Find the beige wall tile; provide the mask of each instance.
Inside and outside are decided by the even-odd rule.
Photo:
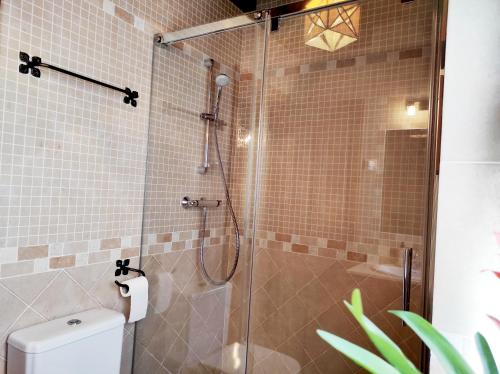
[[[367,260],[367,255],[363,253],[353,252],[349,252],[351,251],[347,252],[347,259],[351,261],[364,262],[368,261]]]
[[[172,240],[172,233],[165,233],[163,234],[157,234],[157,241],[158,243],[171,242]]]
[[[46,257],[48,256],[48,246],[46,245],[41,245],[43,246],[39,246],[21,247],[19,249],[18,256],[18,260],[20,261]]]
[[[110,260],[110,252],[108,251],[103,251],[101,252],[94,252],[89,254],[89,258],[88,260],[89,264],[102,262],[106,262]]]
[[[138,247],[134,247],[136,248],[128,248],[122,249],[121,253],[121,257],[124,258],[136,257],[140,256],[140,248]]]
[[[101,240],[101,250],[115,249],[121,247],[121,239],[119,238],[114,238],[110,239],[105,239]]]
[[[50,258],[49,266],[51,270],[52,269],[66,268],[75,266],[75,263],[76,259],[75,255],[70,255],[68,256],[63,256]]]
[[[0,282],[4,286],[22,300],[28,305],[32,303],[34,300],[50,282],[54,279],[58,272],[54,271],[44,273],[25,276],[21,276],[3,279]]]
[[[129,24],[133,25],[134,23],[134,16],[123,9],[119,7],[115,7],[115,15],[121,19]]]
[[[303,253],[308,253],[309,247],[305,245],[296,244],[292,244],[292,252]]]
[[[14,263],[2,264],[0,268],[0,273],[2,277],[7,277],[25,274],[33,273],[34,269],[34,261],[22,261],[20,262]]]

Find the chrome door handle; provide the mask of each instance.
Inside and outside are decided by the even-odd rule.
[[[413,248],[407,248],[404,250],[403,267],[403,292],[402,307],[404,311],[409,311],[410,309],[411,286],[412,264],[412,260]]]

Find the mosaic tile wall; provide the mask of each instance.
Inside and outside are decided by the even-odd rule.
[[[328,239],[359,244],[358,252],[366,257],[379,245],[397,247],[421,242],[425,181],[426,134],[428,110],[423,110],[414,117],[406,115],[406,103],[408,99],[428,97],[429,84],[430,34],[432,6],[430,1],[417,1],[408,6],[397,2],[373,1],[365,7],[361,25],[362,35],[373,41],[383,24],[392,23],[393,15],[412,14],[420,21],[408,26],[421,31],[409,45],[399,49],[406,37],[401,32],[401,40],[392,41],[393,35],[370,43],[364,39],[334,53],[330,53],[309,47],[300,42],[304,26],[303,19],[290,19],[282,24],[279,31],[271,34],[266,91],[267,130],[264,138],[263,185],[259,215],[259,230]],[[253,57],[250,41],[244,49],[240,87],[239,113],[244,117],[249,117],[243,103],[250,100],[244,89],[255,84],[255,75],[246,71],[245,53]],[[243,186],[247,147],[235,148],[232,173],[234,189]],[[395,23],[396,34],[407,26],[401,24],[398,17]],[[380,50],[385,43],[391,43],[387,49]],[[238,126],[243,129],[246,125],[242,120]],[[385,16],[380,18],[385,6]]]
[[[241,12],[232,2],[228,1],[199,0],[197,1],[176,1],[154,0],[149,1],[133,0],[116,0],[115,4],[125,10],[146,20],[150,23],[158,26],[158,30],[165,31],[172,31],[184,28],[198,25],[223,19],[240,14]]]
[[[356,286],[361,288],[371,317],[399,343],[413,360],[418,361],[419,348],[416,340],[385,313],[385,309],[400,308],[401,278],[379,273],[378,264],[400,267],[403,248],[412,247],[416,250],[415,269],[420,269],[425,198],[425,163],[427,151],[427,111],[423,110],[414,117],[406,116],[407,100],[428,97],[429,87],[432,1],[422,0],[403,5],[398,1],[376,0],[362,2],[360,40],[332,53],[305,46],[303,18],[289,19],[281,23],[279,31],[271,33],[265,86],[266,124],[263,146],[262,177],[258,216],[257,253],[254,262],[252,285],[250,367],[255,373],[278,372],[356,372],[356,368],[321,342],[313,331],[319,327],[336,332],[366,346],[353,320],[348,317],[342,303]],[[247,90],[260,79],[247,69],[253,53],[250,48],[243,50],[239,103],[248,99]],[[241,147],[235,150],[232,173],[233,187],[237,191],[244,183],[247,148]],[[419,279],[414,284],[412,309],[419,310]],[[246,117],[250,110],[240,106],[238,113]],[[231,321],[231,328],[238,331],[238,322]],[[233,299],[234,311],[239,307],[239,300]],[[244,132],[246,124],[242,121],[237,124]],[[241,215],[245,207],[243,203],[238,206]],[[235,279],[233,291],[239,287]]]
[[[150,36],[133,26],[84,1],[69,2],[62,6],[56,2],[34,3],[30,1],[14,2],[2,2],[2,38],[5,42],[1,58],[3,103],[1,156],[2,168],[2,223],[0,227],[0,243],[2,258],[1,276],[19,273],[24,273],[23,268],[33,269],[35,259],[45,257],[50,246],[49,257],[84,252],[84,245],[79,243],[111,238],[139,236],[142,217],[143,182],[149,102],[149,81],[142,79],[151,67]],[[122,103],[122,94],[43,69],[41,79],[18,73],[20,50],[40,56],[43,60],[119,86],[130,86],[140,93],[139,105],[135,109]],[[14,248],[18,248],[19,271],[4,263],[11,262],[16,252]],[[117,43],[121,48],[107,48]]]
[[[241,222],[251,209],[249,184],[255,164],[255,122],[259,99],[258,62],[263,45],[254,39],[263,35],[260,29],[221,34],[166,49],[157,47],[151,53],[151,35],[159,29],[166,30],[203,23],[238,13],[230,2],[187,2],[71,0],[61,5],[53,1],[3,1],[0,7],[0,38],[8,47],[0,51],[3,107],[1,142],[1,208],[5,212],[0,219],[0,294],[2,305],[13,305],[0,325],[0,341],[4,342],[10,330],[99,305],[126,311],[113,283],[113,259],[132,256],[138,266],[143,198],[146,192],[142,264],[151,283],[148,318],[137,326],[136,371],[160,374],[185,371],[203,372],[220,368],[236,373],[245,366],[227,367],[226,358],[245,339],[250,241],[243,240],[243,257],[233,283],[217,289],[202,280],[197,260],[201,222],[200,212],[182,210],[178,203],[183,196],[217,198],[224,196],[212,147],[211,172],[203,177],[195,172],[202,159],[204,123],[197,117],[206,107],[206,70],[201,63],[206,56],[217,59],[216,69],[230,75],[234,83],[224,91],[221,138],[223,160],[230,172],[231,188]],[[387,107],[401,105],[406,94],[424,96],[428,69],[429,3],[422,0],[400,9],[390,0],[369,1],[364,12],[366,38],[332,55],[302,46],[303,21],[283,23],[279,32],[271,37],[267,96],[269,131],[264,138],[263,193],[254,273],[251,364],[255,372],[329,371],[331,366],[354,370],[344,359],[332,356],[310,331],[316,325],[331,329],[353,327],[350,321],[326,317],[340,314],[341,300],[356,285],[372,295],[367,304],[377,322],[385,323],[408,349],[415,343],[379,310],[399,303],[399,280],[347,271],[358,264],[397,263],[401,247],[421,241],[413,229],[418,223],[418,195],[413,196],[411,218],[398,214],[406,191],[400,188],[409,177],[419,182],[418,176],[403,174],[391,187],[403,194],[400,201],[384,200],[385,164],[392,160],[382,146],[391,139],[384,130],[401,131],[401,115],[388,118]],[[131,110],[112,92],[44,71],[40,80],[17,74],[18,52],[22,48],[49,61],[107,81],[133,86],[141,92],[138,109]],[[210,214],[206,236],[209,271],[218,278],[231,261],[231,227],[226,208]],[[130,373],[133,330],[129,325],[125,334],[123,373]],[[0,352],[0,373],[4,373],[5,351]],[[317,208],[323,196],[330,196],[329,205]],[[366,171],[367,160],[376,160],[375,170]],[[148,173],[144,192],[144,175],[148,148]],[[151,66],[153,70],[152,101],[149,97]],[[418,162],[419,158],[403,157],[403,163]],[[382,222],[395,230],[379,231]],[[152,124],[147,134],[149,104]],[[249,133],[254,139],[248,146],[244,140]],[[302,311],[290,319],[292,310]],[[27,92],[37,94],[34,102]],[[388,292],[378,296],[377,288]],[[383,17],[394,17],[392,24]],[[304,199],[295,200],[299,191]]]
[[[125,255],[138,255],[142,207],[143,183],[149,103],[149,81],[142,79],[151,69],[150,37],[140,24],[128,23],[89,1],[7,1],[0,4],[0,71],[1,113],[0,164],[0,211],[0,304],[4,306],[0,328],[0,374],[5,372],[5,341],[11,331],[50,319],[101,306],[122,310],[126,309],[112,282],[114,277],[112,259]],[[123,97],[115,92],[44,69],[40,79],[18,73],[19,51],[39,56],[45,61],[120,86],[129,86],[140,92],[139,105],[134,109],[122,103]],[[127,326],[124,339],[123,372],[130,372],[133,326]],[[40,274],[18,276],[35,272]]]
[[[205,237],[207,271],[216,279],[221,279],[226,273],[226,267],[233,262],[233,227],[229,217],[214,141],[213,127],[210,131],[209,169],[204,175],[197,172],[203,160],[205,121],[200,119],[200,113],[207,111],[208,70],[202,62],[209,56],[215,59],[214,76],[222,71],[231,78],[231,84],[223,89],[221,102],[220,125],[218,132],[222,159],[229,181],[232,164],[231,156],[236,145],[235,137],[242,31],[238,30],[179,44],[174,47],[155,47],[154,54],[151,110],[144,218],[143,256],[142,260],[152,282],[152,298],[147,319],[139,323],[137,328],[136,367],[139,372],[198,372],[213,371],[238,372],[244,369],[244,350],[241,356],[242,363],[236,368],[227,366],[226,357],[231,351],[227,347],[230,303],[234,298],[240,303],[246,293],[233,293],[231,283],[223,287],[214,287],[205,281],[199,268],[199,248],[201,244],[202,213],[200,209],[183,209],[180,204],[182,197],[220,199],[224,201],[221,207],[209,209]],[[246,333],[242,330],[233,335],[238,342],[244,340]],[[234,319],[244,325],[245,315],[233,314]],[[247,257],[251,253],[249,245],[242,245],[242,251]],[[169,243],[173,233],[178,233],[179,242]],[[240,271],[248,266],[242,257],[239,267]],[[164,307],[155,307],[155,297]],[[243,230],[243,217],[238,217]]]
[[[107,0],[35,1],[28,0],[14,1],[4,0],[0,6],[0,93],[1,97],[0,158],[0,305],[9,305],[8,310],[3,310],[0,326],[0,374],[5,372],[5,341],[11,331],[43,321],[96,307],[106,307],[125,312],[127,307],[114,284],[114,260],[131,256],[136,267],[139,259],[149,118],[153,34],[164,27],[178,27],[181,19],[202,23],[231,15],[237,11],[229,1],[209,1],[202,8],[198,2],[168,1],[168,8],[161,8],[155,1],[113,2]],[[121,94],[44,69],[40,79],[18,73],[20,50],[40,57],[45,61],[120,86],[128,86],[140,92],[137,109],[123,104]],[[190,248],[199,231],[191,232],[192,241],[187,240],[186,230],[180,229],[163,236],[147,235],[152,247],[146,245],[151,254],[182,248]],[[126,325],[122,372],[131,373],[134,325]],[[206,239],[209,247],[217,246],[224,238],[224,221],[221,228]],[[201,75],[201,68],[194,63],[186,67]],[[165,227],[157,233],[164,234],[172,227]]]
[[[410,223],[420,224],[411,231],[384,226],[381,222],[389,220],[388,211],[383,209],[384,197],[388,198],[389,178],[384,163],[394,157],[394,151],[386,146],[399,117],[392,118],[391,111],[398,109],[404,113],[406,97],[426,95],[430,59],[422,54],[420,58],[401,60],[395,63],[346,67],[337,67],[333,70],[315,70],[300,74],[269,77],[269,130],[267,134],[267,151],[263,164],[263,189],[261,195],[260,228],[270,231],[347,241],[362,244],[354,252],[367,254],[384,240],[405,242],[405,234],[421,235],[423,210],[419,210],[420,220],[411,219]],[[420,207],[424,204],[425,169],[421,164],[425,160],[426,144],[424,137],[417,145],[418,149],[405,148],[396,156],[412,158],[420,163],[414,171],[414,180],[408,175],[396,175],[397,184],[406,185],[416,191],[404,195],[404,200],[394,210],[402,209],[399,226],[405,225],[412,206]],[[406,131],[402,137],[410,139],[413,134]],[[330,86],[329,81],[337,82]],[[311,113],[310,119],[305,113]]]
[[[149,138],[148,173],[146,179],[146,193],[144,223],[144,234],[201,229],[201,215],[199,210],[186,210],[179,204],[184,195],[196,199],[203,197],[207,199],[223,199],[224,193],[214,141],[212,125],[210,130],[209,171],[205,174],[200,174],[197,169],[203,162],[205,123],[200,117],[201,113],[207,111],[208,70],[202,63],[209,56],[184,43],[180,48],[155,47],[150,128]],[[224,90],[220,116],[222,124],[218,133],[221,153],[225,167],[229,165],[229,157],[231,144],[233,108],[235,104],[235,94],[238,88],[238,71],[230,68],[240,56],[236,55],[228,63],[219,60],[214,68],[214,76],[220,72],[226,73],[234,81]],[[210,210],[206,228],[225,227],[225,208]],[[227,38],[229,43],[233,42],[237,43],[235,36],[230,34]],[[239,48],[234,48],[235,53],[239,53]]]

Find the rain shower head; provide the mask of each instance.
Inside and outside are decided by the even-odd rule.
[[[215,79],[215,81],[216,85],[220,88],[224,87],[230,84],[230,77],[225,74],[219,74]]]

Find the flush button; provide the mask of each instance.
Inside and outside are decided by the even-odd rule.
[[[74,325],[78,325],[82,323],[82,321],[78,319],[72,319],[68,321],[67,320],[67,325],[73,326]]]

